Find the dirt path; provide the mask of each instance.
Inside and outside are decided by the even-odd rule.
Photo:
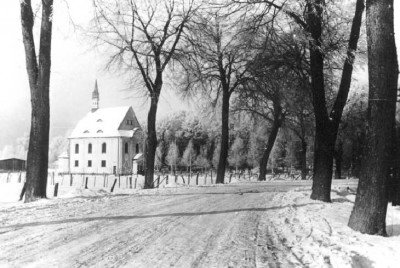
[[[279,236],[270,220],[281,208],[277,202],[280,192],[295,187],[291,185],[283,187],[260,184],[247,184],[243,185],[214,187],[201,187],[193,189],[149,191],[150,194],[50,200],[38,203],[5,208],[0,213],[0,267],[85,267],[89,266],[104,267],[296,267],[301,266],[298,256],[294,256],[285,245],[285,239]]]

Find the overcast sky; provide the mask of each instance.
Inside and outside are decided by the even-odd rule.
[[[88,0],[68,0],[69,12],[64,0],[55,0],[53,28],[51,86],[50,100],[51,104],[51,135],[63,135],[76,124],[78,120],[91,110],[91,93],[93,89],[95,80],[97,77],[100,94],[100,106],[105,107],[129,105],[133,107],[140,122],[146,119],[148,106],[143,99],[136,98],[124,91],[127,87],[124,79],[116,74],[108,74],[102,70],[104,60],[99,53],[91,49],[87,39],[83,38],[79,31],[74,31],[74,27],[69,23],[70,17],[78,25],[86,26],[93,14],[92,1]],[[13,0],[7,0],[1,2],[0,17],[0,31],[2,38],[0,45],[1,60],[0,69],[0,150],[7,144],[13,143],[20,136],[29,131],[30,123],[30,95],[27,75],[25,67],[25,57],[21,31],[19,1]],[[173,111],[188,108],[188,104],[178,100],[171,89],[166,88],[160,102],[158,118]],[[400,47],[400,16],[395,17],[397,43]]]
[[[86,0],[68,0],[68,8],[65,1],[55,0],[53,28],[52,51],[51,84],[50,88],[51,128],[52,135],[62,135],[74,126],[91,108],[91,95],[96,78],[98,82],[100,95],[100,107],[122,106],[127,105],[132,106],[140,122],[146,120],[148,107],[144,100],[126,91],[127,87],[126,80],[117,74],[109,74],[103,71],[104,59],[88,44],[89,40],[84,38],[80,31],[76,31],[70,22],[71,18],[74,23],[85,27],[88,23],[93,14],[92,1]],[[0,12],[0,31],[2,38],[0,45],[1,58],[0,71],[0,151],[5,144],[13,143],[17,137],[22,136],[24,132],[29,132],[30,122],[30,95],[27,75],[25,65],[25,57],[21,33],[19,1],[13,0],[2,1]],[[188,108],[188,104],[178,100],[174,93],[165,86],[160,101],[160,106],[157,117],[179,110]],[[37,21],[38,26],[41,21]]]

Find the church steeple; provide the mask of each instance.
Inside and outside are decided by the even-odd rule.
[[[98,109],[99,109],[99,93],[98,89],[97,78],[95,81],[95,87],[93,92],[92,93],[92,107],[91,111],[94,112]]]

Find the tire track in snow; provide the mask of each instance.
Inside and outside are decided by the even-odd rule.
[[[256,244],[270,234],[262,230],[269,224],[264,216],[269,215],[268,204],[277,194],[255,185],[243,185],[187,189],[173,193],[150,195],[110,196],[98,198],[89,198],[66,200],[50,200],[48,208],[38,209],[26,209],[23,213],[35,212],[36,214],[20,223],[11,218],[18,212],[11,211],[7,216],[7,224],[1,225],[0,231],[4,228],[21,228],[0,236],[0,242],[4,242],[4,236],[10,240],[5,249],[0,249],[0,256],[7,258],[13,266],[22,266],[28,263],[32,266],[83,267],[97,266],[108,267],[172,267],[265,267],[261,261],[263,253]],[[19,235],[32,241],[28,244],[11,238]],[[17,248],[21,254],[17,256],[13,251]],[[277,243],[275,240],[268,243]]]

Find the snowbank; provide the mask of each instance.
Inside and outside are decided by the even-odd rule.
[[[332,190],[332,204],[310,200],[310,189],[304,187],[284,193],[275,197],[274,203],[281,205],[284,209],[271,219],[274,227],[285,241],[284,246],[289,247],[295,256],[300,256],[300,264],[311,267],[399,267],[400,259],[399,249],[400,243],[400,208],[389,206],[387,216],[387,229],[389,237],[372,236],[358,233],[346,226],[354,203],[356,187],[340,186],[334,186]]]

